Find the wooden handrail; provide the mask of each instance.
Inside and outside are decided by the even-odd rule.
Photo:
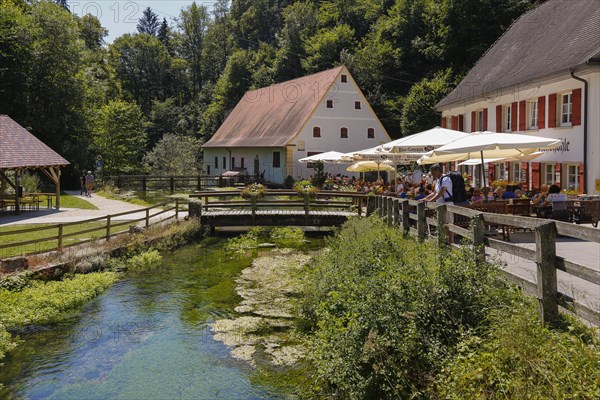
[[[47,230],[56,230],[57,234],[52,236],[36,239],[12,242],[0,245],[0,249],[4,249],[57,240],[56,250],[61,251],[67,245],[63,245],[63,238],[73,237],[82,234],[105,230],[104,238],[108,241],[115,233],[111,232],[111,228],[146,220],[147,222],[146,226],[150,225],[149,220],[153,217],[160,215],[166,212],[175,210],[175,218],[178,218],[180,199],[169,200],[144,208],[78,221],[55,224],[47,226],[14,230],[4,232],[0,232],[0,236],[12,235],[16,235]],[[106,224],[96,227],[79,230],[73,232],[63,233],[64,227],[101,221],[106,219]],[[138,213],[143,213],[143,217],[124,221],[124,222],[113,223],[112,218],[119,217]],[[154,213],[149,211],[175,203],[175,206],[166,208]],[[33,254],[37,252],[29,252],[25,254]]]
[[[478,254],[477,260],[485,260],[484,246],[538,263],[536,284],[506,270],[502,270],[506,278],[525,288],[538,297],[540,306],[540,317],[543,322],[549,322],[557,319],[559,306],[568,308],[577,315],[595,324],[600,326],[600,312],[589,307],[559,291],[556,271],[560,269],[571,275],[596,285],[600,285],[600,272],[593,268],[566,259],[556,254],[556,234],[567,236],[595,243],[600,243],[600,230],[564,222],[515,215],[495,213],[464,207],[439,203],[425,203],[408,199],[399,199],[389,196],[378,196],[376,202],[380,216],[388,225],[400,228],[407,234],[416,236],[420,239],[424,236],[436,239],[441,247],[448,246],[448,231],[471,239]],[[534,231],[536,245],[534,250],[508,242],[483,236],[483,224],[491,224],[530,229]],[[449,215],[458,215],[471,221],[468,228],[456,225]],[[424,217],[421,210],[436,212],[437,218]],[[503,202],[498,210],[507,208]],[[482,209],[494,209],[493,205]]]

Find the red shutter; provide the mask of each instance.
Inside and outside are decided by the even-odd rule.
[[[517,102],[513,102],[511,106],[511,130],[514,132],[518,130],[517,122],[518,104]]]
[[[464,115],[462,114],[461,113],[458,117],[458,130],[460,131],[464,131]]]
[[[471,113],[471,132],[475,132],[476,130],[476,113],[477,112],[473,111]]]
[[[452,116],[451,121],[451,129],[456,130],[458,130],[458,116]]]
[[[544,129],[545,127],[545,104],[546,104],[545,100],[545,96],[540,96],[538,99],[538,129]]]
[[[586,193],[586,189],[584,186],[584,172],[585,174],[584,168],[584,164],[580,164],[579,167],[579,191],[582,193]]]
[[[441,126],[442,128],[446,128],[446,119],[443,115],[441,118]]]
[[[488,163],[488,186],[492,187],[492,183],[495,179],[495,164],[491,163]]]
[[[556,181],[554,182],[559,183],[559,186],[564,189],[562,179],[561,168],[562,164],[560,163],[556,163],[555,166],[555,175],[553,181]],[[556,179],[556,175],[558,175],[558,179]]]
[[[539,190],[541,185],[541,164],[536,162],[532,162],[534,163],[531,163],[532,167],[532,188],[535,190]]]
[[[581,125],[581,99],[581,95],[582,91],[580,88],[572,90],[572,126]]]
[[[556,127],[557,107],[557,94],[555,93],[549,95],[548,108],[548,128],[554,128]]]
[[[482,129],[483,131],[487,131],[488,127],[488,110],[486,107],[483,111],[483,125]]]
[[[519,103],[519,131],[525,131],[526,129],[526,102],[527,101],[523,100]]]
[[[496,132],[502,132],[502,105],[497,105],[496,108]]]

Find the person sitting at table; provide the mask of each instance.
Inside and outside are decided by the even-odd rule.
[[[495,190],[493,194],[494,196],[494,200],[501,200],[504,192],[504,189],[500,186],[498,186]]]
[[[470,199],[470,203],[473,204],[479,203],[483,202],[484,198],[481,194],[481,190],[478,188],[474,188],[473,193]]]
[[[546,218],[552,218],[553,216],[560,219],[563,219],[563,215],[567,213],[567,207],[566,202],[568,201],[566,194],[560,192],[560,187],[556,185],[551,185],[548,190],[548,194],[544,203],[543,203],[545,215]]]
[[[505,190],[501,198],[504,200],[512,199],[516,198],[516,196],[511,185],[507,185]]]
[[[483,186],[482,191],[483,202],[494,201],[494,194],[490,192],[490,188],[488,187],[484,187]]]
[[[514,190],[515,198],[522,199],[526,199],[527,197],[525,196],[520,188],[517,188]]]
[[[427,196],[425,187],[421,186],[420,186],[418,190],[418,194],[415,196],[415,200],[420,200],[426,197]]]

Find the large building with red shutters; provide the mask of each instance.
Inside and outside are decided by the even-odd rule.
[[[501,179],[520,182],[525,188],[536,189],[543,184],[560,183],[562,188],[600,195],[600,0],[549,0],[520,17],[481,58],[455,89],[435,106],[442,115],[442,126],[468,132],[489,131],[529,134],[561,139],[563,143],[559,148],[547,152],[531,162],[503,162],[487,165],[489,181]]]

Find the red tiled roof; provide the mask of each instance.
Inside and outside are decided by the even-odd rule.
[[[23,127],[6,115],[0,115],[0,169],[31,168],[50,166],[62,166],[70,164],[70,163],[46,145]]]
[[[214,135],[203,147],[283,147],[300,131],[315,108],[326,94],[329,88],[343,68],[342,66],[274,85],[247,92],[226,119]]]

